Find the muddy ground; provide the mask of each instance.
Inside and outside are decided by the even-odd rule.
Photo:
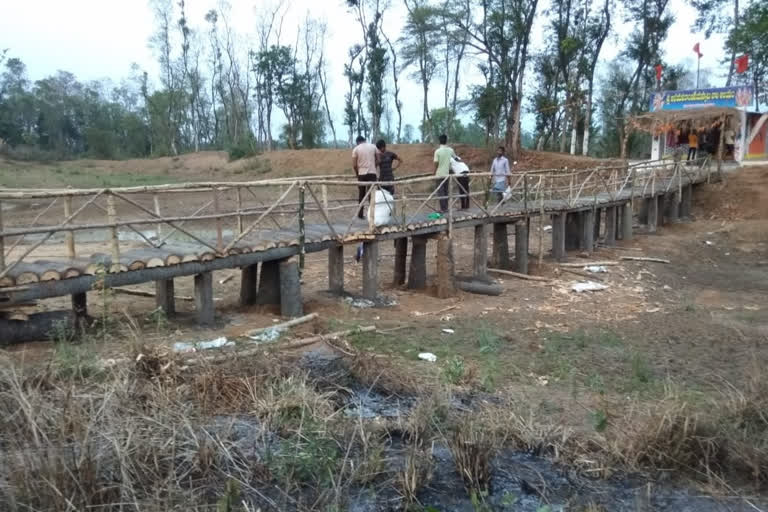
[[[391,307],[362,308],[325,292],[327,277],[325,253],[308,255],[304,278],[305,311],[319,313],[319,321],[292,329],[286,339],[374,324],[378,331],[294,350],[268,353],[308,378],[315,392],[332,392],[331,402],[350,420],[382,435],[382,475],[348,486],[334,509],[313,493],[329,481],[312,474],[313,490],[291,484],[280,491],[282,477],[272,472],[258,492],[238,492],[244,501],[264,509],[331,510],[532,510],[765,510],[765,446],[767,421],[753,439],[752,470],[743,471],[734,457],[689,449],[690,459],[673,460],[647,454],[638,445],[653,447],[660,437],[674,437],[678,418],[685,418],[683,430],[707,422],[742,431],[743,421],[716,412],[749,400],[750,392],[764,383],[768,349],[768,168],[749,168],[728,176],[725,183],[702,186],[695,197],[694,220],[662,227],[657,235],[648,235],[638,226],[636,237],[614,249],[602,248],[590,258],[571,252],[570,261],[618,261],[622,255],[666,258],[670,264],[623,261],[592,277],[608,289],[590,293],[573,293],[571,284],[585,279],[532,255],[533,273],[553,279],[548,283],[502,278],[505,291],[499,298],[458,293],[453,299],[437,300],[430,291],[414,292],[391,286],[393,247],[380,248],[380,280]],[[224,335],[242,344],[244,332],[278,322],[277,312],[263,307],[239,308],[237,274],[230,282],[215,285],[218,326],[210,330],[195,327],[192,302],[178,301],[179,316],[168,320],[154,311],[154,299],[90,292],[90,313],[100,321],[79,345],[43,343],[14,347],[4,354],[9,364],[66,369],[96,368],[137,353],[158,353],[170,361],[173,342],[210,340]],[[520,425],[494,437],[491,478],[485,490],[474,496],[456,468],[450,427],[440,422],[418,453],[432,461],[430,472],[410,501],[395,476],[406,464],[414,433],[403,427],[416,405],[439,395],[448,405],[447,417],[484,417],[487,406],[510,413],[506,421]],[[251,408],[218,403],[215,416],[201,423],[224,422],[236,443],[247,445],[265,432],[264,419]],[[457,231],[456,260],[458,273],[471,274],[472,232]],[[347,247],[345,266],[347,290],[353,296],[360,292],[361,266],[353,262],[354,247]],[[223,367],[214,373],[236,379],[249,378],[248,361],[238,361],[237,368]],[[192,279],[177,279],[176,294],[192,296]],[[539,224],[534,221],[530,246],[537,253]],[[67,299],[45,301],[45,308],[67,307]],[[215,502],[229,493],[218,487],[206,499]],[[423,351],[437,355],[434,364],[417,358]],[[495,432],[497,418],[481,427],[484,432]],[[348,458],[343,450],[335,463],[344,468]],[[236,271],[216,272],[216,283]],[[292,437],[275,433],[277,445]],[[365,372],[347,370],[363,363]],[[546,232],[542,251],[549,250]],[[164,380],[152,372],[153,383]],[[310,450],[308,457],[323,457]]]

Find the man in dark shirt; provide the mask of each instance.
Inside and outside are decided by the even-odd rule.
[[[379,152],[379,167],[380,171],[379,180],[381,182],[394,182],[395,179],[393,171],[401,165],[403,161],[398,155],[391,151],[387,151],[384,139],[377,141],[376,146]],[[388,191],[394,196],[395,192],[394,185],[387,185],[380,187],[383,189]],[[399,162],[397,166],[393,165],[395,161]]]

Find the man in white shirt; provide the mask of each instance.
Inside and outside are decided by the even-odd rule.
[[[353,150],[352,155],[352,163],[354,171],[360,184],[358,187],[359,193],[358,199],[360,206],[357,217],[361,219],[365,218],[364,213],[363,201],[367,193],[370,185],[364,183],[377,182],[377,169],[379,162],[379,154],[375,145],[367,142],[364,136],[358,136],[356,142],[357,144]]]
[[[505,155],[505,149],[502,145],[497,150],[497,155],[494,159],[491,166],[492,182],[491,192],[496,196],[499,202],[502,200],[504,191],[506,190],[507,186],[511,186],[511,174],[509,162]]]

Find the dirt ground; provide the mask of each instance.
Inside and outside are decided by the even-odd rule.
[[[326,253],[309,254],[302,279],[306,313],[319,313],[319,320],[293,329],[286,339],[374,324],[378,331],[302,348],[299,353],[352,354],[381,368],[374,380],[394,390],[402,388],[414,393],[445,387],[486,402],[502,401],[529,411],[531,421],[582,433],[608,446],[619,440],[640,410],[653,410],[674,400],[702,417],[757,381],[765,382],[768,346],[768,167],[749,167],[727,175],[725,182],[700,186],[694,195],[693,220],[661,227],[658,234],[648,235],[639,227],[634,238],[614,248],[602,248],[591,256],[569,253],[570,262],[616,261],[603,272],[589,278],[607,286],[606,290],[575,294],[570,286],[586,278],[557,267],[545,256],[539,267],[536,253],[549,251],[549,236],[535,220],[531,228],[532,273],[552,279],[547,283],[503,277],[504,293],[497,298],[459,292],[453,299],[437,300],[431,290],[415,292],[391,286],[393,247],[380,247],[380,281],[383,293],[394,305],[364,309],[327,293]],[[107,293],[89,292],[90,314],[102,321],[87,341],[73,350],[54,343],[37,343],[10,348],[5,354],[16,362],[70,365],[72,358],[103,361],[123,359],[137,341],[169,351],[172,343],[211,340],[223,335],[242,344],[245,332],[281,321],[276,311],[265,307],[242,308],[238,305],[239,274],[232,270],[214,274],[217,326],[211,330],[195,327],[192,302],[177,300],[178,317],[167,319],[154,312],[154,299]],[[765,498],[763,482],[736,479],[700,492]],[[457,273],[472,273],[472,231],[458,230],[455,246]],[[362,267],[353,260],[354,247],[345,248],[345,285],[350,295],[360,294]],[[301,169],[307,162],[288,151],[270,157],[273,167]],[[333,172],[332,162],[342,153],[329,150],[313,159],[315,173]],[[410,148],[405,160],[428,161],[430,149]],[[177,279],[176,295],[192,296],[192,279]],[[669,264],[618,260],[623,256],[646,256],[670,260]],[[45,300],[45,309],[68,308],[68,299]],[[434,364],[418,358],[423,351],[436,355]],[[212,166],[223,157],[214,153],[208,157]],[[599,471],[580,458],[579,467]],[[733,510],[728,504],[711,510]],[[508,239],[513,254],[514,235]],[[619,510],[611,507],[583,510]]]

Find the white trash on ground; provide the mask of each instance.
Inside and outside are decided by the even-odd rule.
[[[588,266],[584,267],[584,270],[590,273],[608,273],[608,269],[604,266],[600,266],[600,265],[596,266],[592,265],[594,266]]]
[[[456,332],[452,329],[448,328],[444,328],[443,330],[442,328],[442,332],[448,334],[453,334]]]
[[[418,358],[429,362],[433,362],[433,363],[437,361],[437,357],[435,354],[427,352],[423,352],[418,354]]]
[[[263,331],[255,336],[247,336],[253,341],[259,343],[263,343],[272,342],[278,339],[282,335],[285,330],[284,328],[272,327]]]
[[[205,350],[226,347],[235,345],[235,343],[230,341],[225,337],[221,337],[213,340],[197,342],[180,342],[174,343],[173,348],[174,352],[194,352],[200,350]]]
[[[604,290],[608,288],[607,286],[600,283],[595,282],[591,281],[584,281],[575,283],[571,286],[571,290],[578,293],[586,292],[591,291],[599,291]]]
[[[389,191],[380,189],[375,191],[374,198],[375,202],[374,209],[374,222],[375,226],[382,226],[390,223],[395,211],[395,205],[393,196]]]

